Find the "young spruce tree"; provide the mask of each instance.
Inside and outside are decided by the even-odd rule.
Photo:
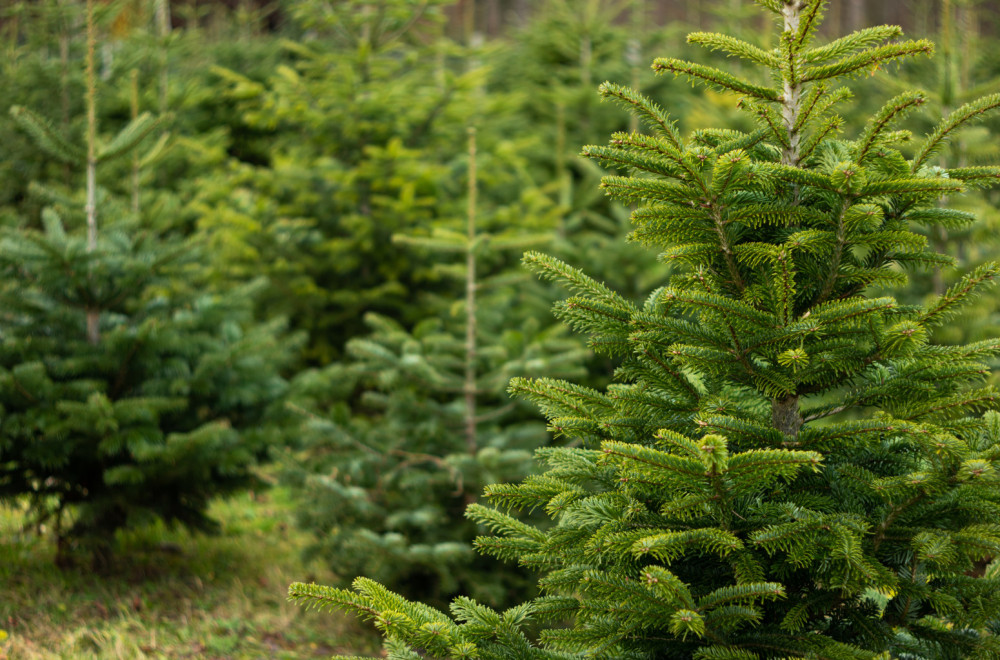
[[[903,153],[910,134],[893,128],[901,117],[924,103],[922,94],[905,93],[890,99],[854,137],[838,137],[837,107],[851,96],[837,81],[904,57],[931,53],[931,42],[901,40],[897,26],[871,27],[824,45],[813,43],[825,0],[756,0],[780,22],[780,42],[771,51],[719,34],[694,33],[688,40],[748,60],[771,75],[758,82],[696,63],[662,57],[653,68],[741,94],[759,129],[749,134],[706,128],[684,138],[653,101],[610,83],[602,86],[603,95],[634,108],[652,132],[615,134],[609,147],[587,147],[585,154],[632,173],[604,179],[611,196],[636,203],[634,239],[662,250],[662,258],[678,265],[678,273],[637,308],[578,270],[536,253],[525,258],[541,275],[565,281],[577,294],[556,307],[562,319],[591,335],[593,348],[619,356],[618,381],[602,392],[552,380],[514,380],[513,391],[540,404],[555,434],[583,441],[538,452],[549,470],[518,485],[491,486],[486,492],[499,509],[473,505],[467,513],[497,532],[477,541],[482,551],[539,570],[545,595],[499,614],[468,599],[454,600],[452,618],[359,577],[352,592],[297,583],[290,596],[311,605],[345,607],[372,619],[386,635],[390,658],[653,658],[749,660],[770,658],[887,659],[997,658],[1000,581],[996,564],[983,565],[1000,552],[999,425],[996,390],[983,386],[983,360],[1000,351],[1000,339],[947,347],[928,344],[926,335],[1000,273],[1000,264],[982,265],[925,306],[865,295],[870,285],[904,280],[902,268],[951,262],[930,250],[910,223],[949,222],[960,212],[937,206],[938,197],[998,180],[1000,167],[939,168],[933,158],[954,130],[1000,105],[1000,95],[961,106]],[[545,509],[555,522],[544,530],[525,524],[500,509]],[[525,630],[539,623],[553,623],[534,641]]]
[[[136,152],[160,121],[142,112],[108,142],[99,139],[96,104],[95,52],[98,32],[92,0],[87,0],[87,135],[82,149],[33,111],[15,106],[10,114],[50,157],[84,170],[86,182],[84,197],[56,186],[35,186],[50,203],[41,213],[44,230],[5,227],[0,235],[0,340],[0,501],[27,502],[35,523],[50,522],[57,542],[57,564],[71,564],[77,548],[89,555],[95,568],[110,566],[115,531],[156,518],[198,529],[213,527],[206,510],[212,497],[260,484],[252,468],[281,434],[266,422],[268,409],[283,395],[286,385],[279,373],[297,348],[280,321],[254,323],[252,301],[260,283],[231,289],[224,295],[178,295],[175,282],[186,275],[198,256],[193,243],[151,230],[135,202],[126,206],[98,185],[101,166]]]
[[[452,296],[427,310],[429,314],[410,330],[386,316],[370,313],[364,318],[371,331],[347,342],[346,359],[322,369],[305,371],[293,381],[291,398],[295,408],[307,413],[297,435],[303,445],[299,460],[290,463],[285,477],[297,496],[299,523],[316,536],[310,552],[329,561],[334,571],[348,579],[363,572],[405,595],[442,603],[461,592],[493,605],[523,598],[530,585],[526,571],[497,573],[490,559],[476,555],[471,543],[481,530],[461,513],[490,483],[520,481],[533,470],[532,451],[546,442],[545,425],[533,410],[506,395],[507,382],[514,374],[581,376],[589,351],[560,325],[540,325],[551,299],[539,287],[519,286],[523,273],[511,273],[501,257],[503,252],[519,252],[551,242],[551,232],[524,232],[531,219],[522,217],[512,228],[510,208],[479,207],[475,132],[469,135],[467,210],[464,231],[438,226],[430,236],[396,235],[397,241],[435,255],[439,272],[453,282]]]

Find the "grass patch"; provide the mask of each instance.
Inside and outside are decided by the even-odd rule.
[[[176,658],[222,659],[327,657],[337,653],[378,653],[379,641],[352,618],[334,613],[309,612],[285,601],[287,585],[294,581],[333,582],[329,569],[317,563],[307,564],[301,560],[301,549],[309,538],[292,526],[292,506],[283,490],[278,487],[260,496],[242,495],[214,503],[210,514],[223,525],[218,536],[197,535],[157,525],[121,535],[114,573],[97,576],[84,569],[63,572],[53,566],[54,546],[50,539],[22,533],[23,513],[17,508],[0,506],[0,628],[8,635],[0,644],[0,660]]]

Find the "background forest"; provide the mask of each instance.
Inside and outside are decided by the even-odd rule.
[[[333,653],[375,652],[380,641],[352,621],[304,612],[284,601],[288,582],[343,584],[363,574],[408,597],[440,605],[462,593],[499,608],[534,594],[531,574],[474,553],[471,542],[483,529],[461,515],[489,484],[516,482],[538,470],[532,452],[553,441],[535,407],[506,395],[512,377],[567,378],[596,388],[609,382],[617,365],[552,316],[561,291],[522,269],[521,254],[535,249],[578,266],[637,306],[675,270],[627,239],[630,209],[600,193],[601,167],[577,156],[584,145],[603,144],[614,131],[639,130],[638,121],[598,96],[596,86],[607,79],[666,101],[684,133],[706,124],[747,129],[733,95],[692,87],[681,79],[653,76],[648,64],[657,56],[688,57],[687,32],[715,28],[767,47],[767,21],[745,0],[31,0],[0,5],[0,182],[0,658],[327,657]],[[879,107],[871,91],[922,88],[930,102],[906,121],[920,134],[969,99],[1000,91],[1000,3],[982,0],[834,1],[819,37],[886,22],[937,42],[937,56],[873,70],[854,83],[857,102],[844,130],[855,133]],[[976,214],[976,223],[923,229],[931,246],[958,260],[914,275],[891,292],[907,304],[942,294],[964,273],[998,256],[999,193],[985,189],[949,198],[950,206]],[[932,335],[933,343],[956,344],[1000,335],[999,293],[989,292]],[[993,163],[1000,152],[995,118],[962,130],[936,158],[943,169]],[[740,63],[719,53],[715,65],[739,71]]]

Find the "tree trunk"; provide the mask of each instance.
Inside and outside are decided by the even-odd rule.
[[[137,149],[132,156],[131,189],[131,209],[134,214],[138,215],[140,208],[140,157]],[[138,71],[133,69],[130,76],[130,103],[131,117],[133,121],[139,116],[139,104]]]
[[[803,424],[803,419],[799,410],[799,397],[796,395],[790,395],[780,399],[776,399],[772,401],[772,423],[774,427],[786,435],[795,438]]]
[[[465,404],[465,423],[466,449],[471,454],[475,454],[478,448],[476,412],[477,384],[477,372],[476,367],[477,353],[476,334],[477,330],[476,315],[476,258],[475,253],[477,190],[476,149],[476,128],[470,128],[468,134],[469,169],[468,176],[467,234],[466,295],[466,343],[464,392]]]
[[[87,127],[86,195],[85,210],[87,226],[87,252],[95,252],[97,247],[96,175],[97,158],[96,153],[97,120],[96,115],[96,74],[95,70],[96,42],[96,27],[94,17],[93,0],[87,0],[86,11],[87,50],[86,55],[86,85]],[[88,307],[86,311],[86,333],[89,344],[96,345],[100,339],[100,326],[99,310]]]
[[[159,56],[160,54],[159,109],[161,114],[166,112],[168,104],[168,87],[169,79],[167,41],[171,33],[171,16],[169,0],[156,0],[156,21],[157,33],[161,41]]]

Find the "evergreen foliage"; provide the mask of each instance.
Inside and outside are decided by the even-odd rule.
[[[607,282],[628,298],[638,300],[662,278],[664,269],[646,249],[622,241],[628,232],[629,207],[602,195],[598,187],[603,172],[598,164],[577,156],[578,145],[588,143],[629,127],[629,114],[620,108],[600,103],[592,92],[596,81],[622,79],[632,72],[633,86],[675,96],[683,104],[690,95],[683,85],[670,80],[654,79],[637,66],[641,51],[659,44],[670,30],[655,33],[646,27],[642,1],[608,3],[589,1],[545,0],[537,4],[531,21],[513,34],[511,46],[497,53],[499,63],[490,71],[490,92],[508,94],[522,122],[527,122],[540,138],[528,160],[536,172],[533,177],[556,203],[561,220],[549,252],[572,263],[587,263],[590,275]],[[629,22],[622,22],[627,10],[634,15]]]
[[[86,139],[81,147],[31,110],[13,107],[12,117],[48,156],[82,167],[88,183],[83,195],[37,186],[47,205],[40,216],[43,229],[6,227],[0,237],[0,268],[6,277],[0,292],[0,407],[0,499],[28,500],[36,523],[51,522],[58,541],[58,563],[72,563],[77,547],[90,554],[95,567],[108,568],[116,530],[157,518],[198,529],[212,528],[206,510],[211,497],[260,484],[252,468],[280,435],[266,423],[268,410],[283,394],[287,385],[279,374],[296,350],[296,340],[285,333],[281,319],[263,325],[253,321],[254,299],[263,285],[259,282],[220,294],[181,295],[171,282],[183,280],[200,258],[196,244],[150,228],[142,215],[120,202],[98,185],[98,166],[145,150],[161,120],[140,112],[119,133],[102,142],[98,133],[94,56],[97,38],[92,5],[88,4]]]
[[[331,363],[348,339],[364,331],[363,316],[369,310],[412,324],[422,317],[418,292],[438,287],[439,280],[424,263],[414,263],[411,252],[392,242],[392,236],[460,216],[462,189],[457,175],[464,155],[464,129],[481,112],[504,118],[503,99],[488,99],[479,94],[484,75],[483,68],[469,65],[470,53],[441,37],[439,4],[393,0],[376,5],[359,0],[337,3],[299,0],[291,4],[295,17],[311,37],[286,45],[291,62],[276,67],[265,84],[220,67],[215,69],[239,104],[244,124],[259,131],[275,134],[266,164],[232,161],[226,176],[206,182],[190,205],[198,217],[199,232],[220,255],[214,283],[223,286],[257,272],[265,262],[272,285],[262,301],[262,315],[286,314],[295,328],[308,332],[307,360],[316,366]],[[498,122],[480,136],[481,144],[510,153],[513,162],[492,170],[512,180],[494,186],[498,200],[522,199],[525,217],[542,217],[545,212],[536,205],[553,206],[544,198],[521,192],[526,179],[519,175],[516,145],[504,145],[504,127]]]
[[[371,313],[365,318],[370,331],[348,341],[345,359],[322,369],[302,372],[293,383],[292,400],[306,420],[299,434],[305,449],[285,475],[298,496],[300,523],[317,537],[311,553],[324,557],[339,575],[366,573],[410,596],[444,603],[457,593],[469,593],[489,603],[502,603],[526,595],[529,583],[522,571],[497,574],[490,562],[474,554],[472,544],[478,525],[462,518],[462,510],[490,483],[519,481],[532,469],[532,451],[546,441],[545,425],[522,404],[510,401],[504,389],[514,373],[548,374],[579,378],[588,352],[576,338],[568,337],[560,326],[540,327],[538,319],[549,298],[504,268],[500,253],[549,242],[549,234],[524,235],[510,230],[504,217],[478,217],[474,165],[468,171],[471,182],[465,233],[440,227],[430,236],[396,236],[398,242],[434,255],[439,271],[448,278],[455,293],[465,288],[464,302],[444,300],[428,309],[428,316],[410,330],[390,318]],[[469,163],[478,161],[473,150]]]
[[[908,63],[893,75],[881,74],[871,79],[870,84],[898,93],[910,88],[918,88],[926,94],[928,108],[908,122],[916,130],[933,130],[932,117],[943,116],[986,93],[1000,90],[1000,80],[988,62],[989,48],[985,48],[971,21],[973,9],[968,3],[954,3],[947,0],[940,4],[937,14],[941,34],[936,39],[940,54],[932,60],[920,60]],[[997,239],[998,214],[996,206],[996,190],[974,186],[966,194],[938,202],[954,211],[948,222],[917,229],[927,235],[934,250],[953,255],[957,266],[948,268],[936,267],[928,273],[917,273],[905,291],[896,293],[900,300],[906,302],[921,301],[928,293],[940,295],[960,278],[963,272],[996,258],[1000,244]],[[991,118],[958,129],[937,156],[935,164],[943,168],[960,168],[995,163],[1000,155],[1000,146],[996,140],[997,122]],[[979,340],[994,336],[1000,331],[995,314],[998,302],[996,292],[992,290],[975,302],[964,307],[951,322],[932,330],[931,337],[938,342],[953,344]]]
[[[813,42],[827,3],[822,0],[756,0],[778,22],[780,37],[770,50],[722,34],[694,33],[688,40],[745,60],[764,74],[754,77],[675,58],[658,58],[653,69],[739,94],[758,128],[750,133],[704,127],[685,138],[658,104],[639,93],[606,82],[601,94],[635,111],[649,133],[616,133],[608,147],[587,147],[583,153],[629,174],[604,178],[603,187],[613,198],[635,204],[633,240],[658,249],[677,274],[637,305],[580,271],[542,254],[528,253],[525,261],[539,274],[565,283],[575,294],[555,309],[564,322],[589,335],[593,349],[618,358],[617,382],[601,391],[554,379],[514,379],[511,391],[538,404],[567,446],[539,450],[546,472],[485,490],[495,508],[472,504],[467,515],[495,532],[476,541],[482,552],[539,571],[544,595],[500,613],[462,597],[452,603],[453,618],[360,577],[353,591],[295,583],[289,596],[310,606],[345,608],[372,620],[387,637],[388,658],[440,658],[917,659],[993,658],[999,653],[1000,594],[997,462],[1000,458],[1000,423],[996,390],[984,384],[984,361],[1000,351],[996,338],[960,346],[933,346],[927,336],[1000,275],[1000,264],[984,263],[924,305],[908,305],[866,293],[875,285],[905,283],[907,269],[952,263],[950,256],[934,253],[911,224],[946,224],[955,213],[938,205],[939,197],[997,181],[997,167],[939,168],[935,157],[957,130],[1000,106],[997,95],[973,101],[947,115],[905,155],[899,147],[913,138],[898,122],[926,101],[922,94],[908,91],[889,100],[854,138],[840,137],[838,106],[851,98],[841,80],[932,50],[930,42],[902,40],[898,27],[868,28],[823,45]],[[554,521],[544,529],[521,521],[508,512],[542,508]],[[546,623],[537,640],[527,632]]]

